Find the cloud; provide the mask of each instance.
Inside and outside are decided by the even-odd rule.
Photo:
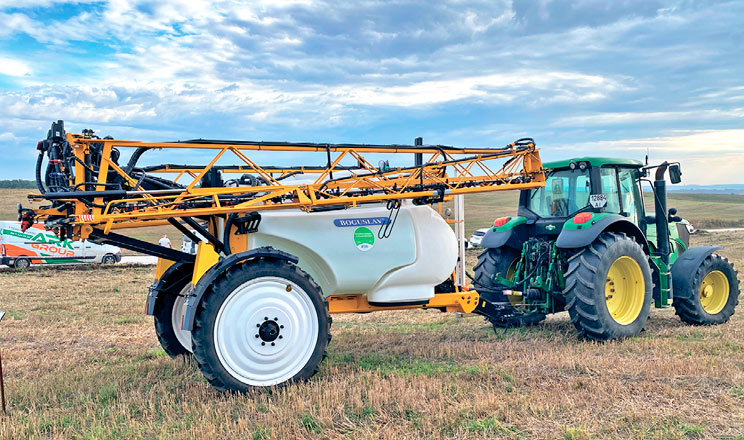
[[[29,66],[25,63],[19,60],[0,56],[0,74],[5,75],[16,77],[20,77],[31,74],[31,70]]]
[[[664,161],[680,161],[683,172],[683,182],[689,184],[716,184],[741,183],[739,178],[741,165],[744,160],[744,129],[726,129],[724,130],[680,130],[663,136],[644,138],[632,138],[570,144],[554,146],[550,149],[554,155],[558,153],[563,158],[570,156],[590,155],[620,157],[642,159],[648,153],[650,163],[660,163]]]
[[[557,146],[556,149],[580,151],[586,149],[617,152],[640,152],[634,154],[649,152],[654,155],[668,156],[668,160],[675,160],[672,156],[676,154],[688,157],[704,157],[718,164],[720,154],[728,155],[739,154],[744,158],[744,129],[727,129],[725,130],[683,130],[664,136],[645,138],[633,138],[614,140],[608,140]]]
[[[101,0],[24,0],[20,2],[16,0],[0,0],[0,8],[26,9],[44,7],[48,7],[60,4],[82,4],[99,2]]]
[[[622,124],[630,124],[642,122],[663,121],[672,121],[710,119],[716,120],[727,119],[739,119],[744,118],[744,108],[735,108],[726,110],[712,109],[708,110],[686,111],[634,112],[613,112],[585,115],[580,115],[558,118],[551,125],[556,127],[579,126],[602,126]]]
[[[379,86],[349,85],[330,91],[331,95],[338,96],[342,102],[364,105],[383,105],[408,107],[424,105],[438,104],[467,99],[472,99],[482,102],[493,102],[510,103],[521,98],[531,104],[543,102],[578,101],[593,101],[608,97],[612,92],[623,87],[618,81],[595,75],[586,75],[574,72],[530,71],[517,71],[508,73],[447,79],[434,81],[422,81],[403,86]]]

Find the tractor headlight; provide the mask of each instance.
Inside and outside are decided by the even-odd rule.
[[[575,170],[576,168],[576,164],[575,162],[571,162],[569,163],[569,167],[571,170]]]
[[[585,170],[587,166],[586,162],[580,162],[579,165],[579,169],[581,170]]]

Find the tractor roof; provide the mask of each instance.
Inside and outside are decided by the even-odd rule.
[[[567,168],[571,162],[588,162],[591,167],[599,167],[609,165],[627,166],[634,167],[639,167],[643,166],[643,162],[636,160],[619,158],[597,157],[582,157],[578,158],[574,158],[544,163],[544,168],[549,169]]]

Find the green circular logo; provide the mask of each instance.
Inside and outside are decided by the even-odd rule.
[[[365,227],[358,227],[354,232],[353,239],[354,237],[354,242],[357,248],[362,251],[367,251],[371,249],[374,245],[374,234],[369,228]]]

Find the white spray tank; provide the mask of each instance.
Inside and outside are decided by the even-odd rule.
[[[269,246],[291,253],[299,258],[299,266],[311,275],[321,287],[325,296],[340,295],[366,294],[369,303],[396,303],[423,302],[434,296],[434,287],[449,278],[456,265],[458,255],[456,238],[452,229],[439,214],[430,207],[413,205],[410,201],[403,201],[395,221],[388,220],[390,212],[383,204],[367,205],[356,208],[309,213],[296,210],[265,211],[261,213],[262,219],[257,232],[248,236],[247,249]],[[381,239],[387,225],[389,236]]]

